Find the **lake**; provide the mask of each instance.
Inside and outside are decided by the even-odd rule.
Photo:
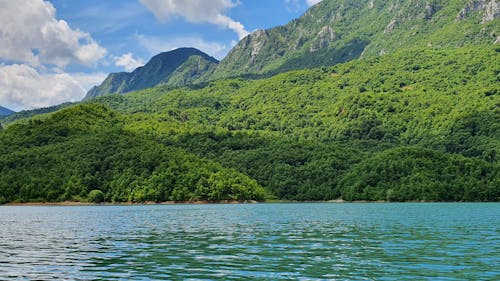
[[[312,203],[304,204],[176,205],[52,207],[12,206],[0,206],[0,280],[97,280],[372,280],[500,280],[500,203],[381,203],[355,204]]]

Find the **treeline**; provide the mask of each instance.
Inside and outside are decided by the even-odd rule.
[[[403,147],[392,149],[376,154],[357,165],[345,175],[340,183],[342,198],[349,201],[356,200],[415,201],[419,200],[428,201],[498,201],[500,197],[500,170],[498,164],[491,164],[478,159],[471,159],[458,155],[452,155],[418,147]]]
[[[497,201],[500,197],[500,165],[475,158],[470,158],[457,154],[452,154],[416,146],[399,146],[372,141],[352,141],[348,143],[330,144],[307,141],[291,141],[276,137],[263,137],[256,134],[246,134],[238,132],[189,134],[169,143],[183,148],[243,172],[256,180],[278,198],[292,200],[331,200],[340,198],[350,201],[363,200],[412,201]]]

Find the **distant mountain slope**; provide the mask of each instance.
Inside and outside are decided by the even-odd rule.
[[[112,93],[125,93],[164,84],[176,86],[191,84],[205,74],[209,72],[209,70],[217,65],[218,61],[214,58],[194,48],[180,48],[172,51],[161,53],[155,56],[145,65],[136,69],[132,72],[111,73],[102,84],[91,89],[87,94],[86,99]]]
[[[402,48],[415,47],[424,47],[436,49],[461,46],[471,44],[489,44],[500,43],[500,1],[496,0],[390,0],[386,1],[372,0],[325,0],[309,9],[303,16],[285,25],[265,30],[257,30],[239,42],[235,47],[219,64],[210,78],[215,79],[226,77],[257,74],[274,74],[290,70],[332,65],[362,57],[392,53]]]
[[[0,106],[0,116],[7,116],[15,113],[15,112],[7,108]]]
[[[1,123],[6,124],[14,122],[21,119],[28,119],[35,116],[39,117],[38,116],[56,111],[76,104],[76,103],[71,102],[67,102],[58,105],[47,107],[28,110],[24,110],[17,112],[15,112],[9,115],[3,116],[0,115],[0,121]]]
[[[241,40],[221,62],[194,48],[183,48],[159,54],[151,59],[146,65],[131,72],[111,73],[102,84],[91,89],[87,94],[86,99],[112,93],[126,93],[159,85],[182,86],[201,83],[229,77],[257,77],[268,76],[292,70],[329,66],[365,57],[385,55],[409,48],[445,49],[473,45],[500,44],[500,0],[393,0],[384,1],[376,0],[324,0],[311,8],[302,16],[285,25],[265,30],[257,30]]]

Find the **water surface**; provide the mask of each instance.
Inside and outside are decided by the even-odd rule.
[[[262,204],[240,205],[175,205],[48,207],[0,206],[0,280],[28,279],[47,280],[223,280],[494,280],[500,280],[500,203],[481,204],[463,203],[406,203],[402,204]]]

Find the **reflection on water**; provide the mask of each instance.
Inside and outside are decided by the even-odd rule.
[[[500,280],[500,204],[458,204],[267,204],[245,205],[169,205],[70,207],[0,207],[0,279],[31,279],[126,280],[175,279],[208,280],[212,279],[311,280],[345,279],[354,280],[410,280],[419,279],[472,280]]]

